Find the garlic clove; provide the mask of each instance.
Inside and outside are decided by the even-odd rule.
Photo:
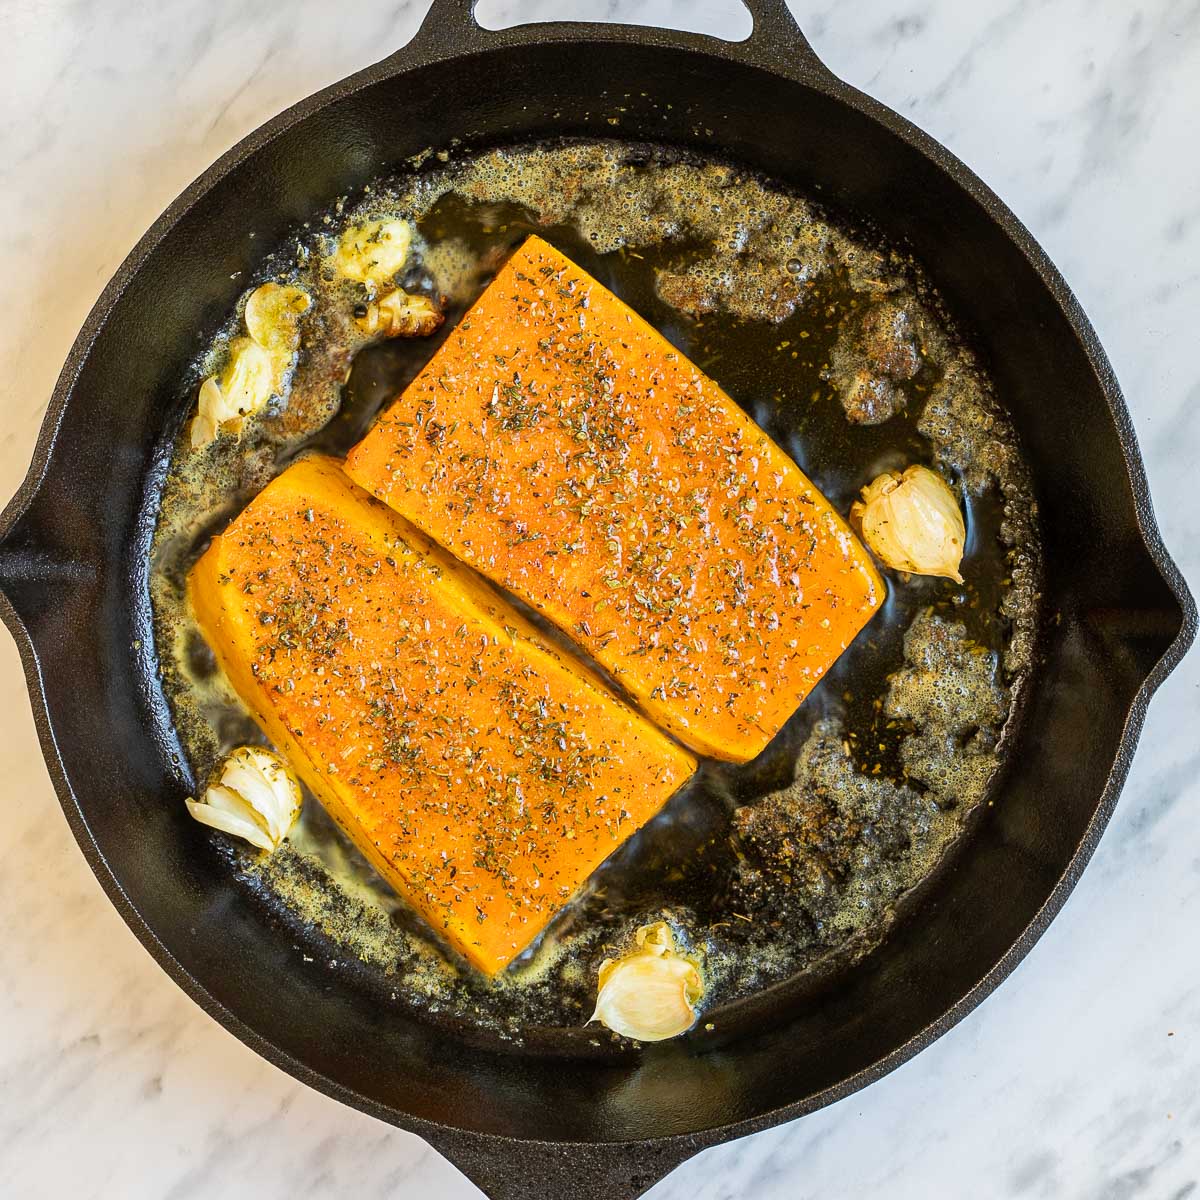
[[[858,528],[871,551],[889,568],[915,574],[949,578],[960,584],[963,580],[960,570],[966,539],[965,523],[955,494],[941,476],[924,466],[914,465],[902,472],[888,472],[879,476],[862,490],[862,501],[854,503],[850,512],[851,522]]]
[[[220,781],[225,788],[232,790],[249,804],[272,836],[281,841],[299,814],[301,805],[299,785],[291,771],[279,756],[260,748],[242,747],[232,753],[226,761]]]
[[[416,337],[427,336],[435,331],[444,322],[444,315],[435,303],[427,296],[407,293],[401,289],[397,289],[379,299],[368,304],[364,315],[356,318],[356,323],[361,331],[371,336],[394,337]]]
[[[312,305],[309,294],[297,287],[270,282],[255,289],[247,299],[244,314],[244,321],[250,338],[265,349],[283,357],[290,358],[299,345],[299,322]]]
[[[276,393],[281,392],[299,344],[299,321],[311,306],[311,298],[302,289],[272,282],[256,288],[247,299],[243,318],[250,336],[234,339],[229,345],[229,361],[220,376],[207,378],[201,386],[197,401],[197,414],[191,426],[191,448],[200,449],[212,442],[221,431],[238,433],[247,417],[260,411]]]
[[[216,807],[204,801],[198,802],[190,798],[185,803],[190,815],[199,822],[208,826],[246,841],[258,848],[269,852],[277,848],[271,838],[254,822]]]
[[[683,960],[640,955],[616,964],[600,988],[596,1007],[591,1020],[598,1021],[620,1035],[643,1042],[666,1040],[684,1033],[695,1023],[696,1013],[687,996],[697,988],[699,977],[695,967]]]
[[[390,282],[406,264],[412,239],[412,226],[405,220],[373,220],[348,228],[343,234],[333,257],[334,267],[344,278],[365,284],[370,287]]]
[[[230,360],[220,378],[219,384],[228,416],[226,420],[253,414],[265,406],[272,394],[274,383],[274,369],[270,352],[251,338],[238,338],[230,343]]]
[[[205,793],[203,803],[229,815],[251,823],[266,832],[263,823],[258,816],[254,807],[240,796],[237,791],[220,783],[209,784]]]
[[[195,819],[244,839],[264,850],[277,850],[299,816],[302,802],[299,782],[280,756],[264,748],[247,746],[236,749],[225,758],[217,780],[208,786],[201,801],[187,800],[188,810]]]
[[[599,1021],[612,1031],[635,1040],[646,1042],[666,1040],[686,1032],[696,1022],[696,1006],[703,992],[702,976],[694,962],[676,952],[669,927],[661,922],[639,929],[636,940],[638,949],[619,960],[606,960],[600,968],[597,1004],[590,1021]]]
[[[215,377],[209,377],[201,386],[199,393],[197,414],[191,426],[191,446],[193,450],[202,448],[212,442],[217,436],[220,420],[224,419],[225,401]]]
[[[276,374],[271,354],[251,338],[239,338],[230,343],[230,358],[221,376],[206,379],[199,390],[196,415],[191,428],[191,444],[193,449],[199,449],[213,441],[220,431],[239,433],[246,418],[262,409],[274,393]]]

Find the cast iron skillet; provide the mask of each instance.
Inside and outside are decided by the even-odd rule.
[[[1150,696],[1194,638],[1196,608],[1158,536],[1128,414],[1106,358],[1069,289],[1021,224],[967,168],[905,120],[834,78],[815,57],[781,0],[750,0],[755,32],[742,44],[646,28],[550,24],[487,33],[474,23],[469,0],[437,0],[415,40],[393,56],[297,105],[248,137],[190,186],[143,238],[99,299],[63,368],[27,480],[0,520],[0,612],[20,647],[45,756],[73,832],[111,900],[154,957],[202,1007],[254,1049],[307,1084],[428,1139],[493,1197],[633,1198],[698,1149],[805,1114],[881,1076],[955,1024],[1012,970],[1058,910],[1098,842],[1127,771]],[[1042,662],[997,804],[919,912],[834,989],[770,1013],[757,1034],[726,1045],[672,1044],[616,1064],[474,1050],[452,1035],[380,1010],[359,987],[301,956],[262,915],[236,903],[224,868],[178,802],[189,788],[159,690],[147,621],[146,552],[165,447],[182,419],[174,384],[199,343],[235,301],[244,272],[298,220],[416,152],[460,138],[469,147],[571,134],[672,142],[740,161],[866,217],[917,254],[991,369],[1035,471],[1047,562]]]

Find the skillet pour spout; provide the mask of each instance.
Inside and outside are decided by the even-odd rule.
[[[21,649],[43,749],[68,822],[108,896],[156,960],[202,1007],[256,1051],[310,1086],[428,1140],[496,1199],[631,1200],[697,1150],[804,1115],[881,1077],[959,1021],[1015,967],[1055,915],[1092,854],[1118,798],[1151,695],[1194,639],[1197,609],[1159,537],[1129,416],[1102,348],[1066,284],[1021,223],[969,169],[906,120],[833,77],[800,34],[783,0],[753,0],[754,33],[742,43],[657,29],[556,23],[485,31],[466,0],[436,0],[415,39],[393,56],[295,106],[246,138],[185,191],[136,246],[91,313],[57,384],[29,478],[0,521],[0,610]],[[988,367],[1033,471],[1046,563],[1039,659],[994,804],[920,913],[819,994],[760,995],[752,1034],[699,1030],[678,1042],[627,1053],[599,1047],[590,1058],[540,1045],[480,1048],[461,1030],[424,1023],[380,1002],[354,972],[300,961],[292,941],[251,905],[231,903],[228,866],[180,803],[194,785],[157,678],[148,593],[149,545],[169,452],[191,400],[176,390],[202,331],[211,334],[269,248],[324,205],[432,148],[480,149],[565,135],[664,143],[742,164],[866,220],[919,259]]]

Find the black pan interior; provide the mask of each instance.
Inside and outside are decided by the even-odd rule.
[[[1009,237],[993,211],[908,140],[825,90],[696,51],[595,36],[568,43],[526,41],[346,86],[301,122],[277,131],[186,209],[131,279],[83,363],[58,433],[52,476],[9,541],[5,587],[33,636],[61,763],[109,889],[141,918],[154,950],[242,1037],[306,1079],[385,1118],[428,1132],[434,1125],[548,1141],[612,1142],[697,1133],[804,1111],[864,1082],[916,1047],[1002,962],[1007,971],[1033,939],[1025,933],[1098,837],[1126,764],[1121,739],[1138,690],[1180,632],[1186,616],[1142,538],[1135,489],[1099,367],[1026,252]],[[207,332],[215,328],[263,251],[325,202],[431,145],[478,145],[565,135],[618,136],[714,151],[861,215],[916,253],[962,326],[969,329],[1011,412],[1036,476],[1047,565],[1043,660],[1000,800],[920,912],[837,987],[770,1013],[761,1034],[726,1046],[670,1045],[619,1066],[482,1053],[443,1033],[387,1015],[238,900],[204,833],[182,814],[184,787],[152,670],[145,598],[146,500],[177,421],[175,382]]]

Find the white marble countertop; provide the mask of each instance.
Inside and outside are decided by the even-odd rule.
[[[1007,1197],[1200,1199],[1200,745],[1200,657],[1192,655],[1157,696],[1126,791],[1095,860],[1050,931],[998,993],[936,1045],[873,1087],[798,1123],[704,1153],[651,1191],[655,1200]],[[1200,583],[1200,528],[1191,491],[1200,454],[1200,5],[1193,0],[985,0],[792,0],[805,31],[832,69],[923,125],[980,173],[1033,229],[1091,314],[1125,388],[1144,450],[1165,540],[1194,584]],[[0,1193],[7,1197],[235,1200],[337,1196],[455,1200],[480,1193],[421,1142],[306,1089],[256,1056],[192,1004],[149,959],[103,896],[67,830],[41,760],[13,643],[0,634],[0,758],[5,834],[0,840]],[[118,6],[95,0],[9,0],[0,7],[0,244],[8,282],[0,301],[0,500],[20,482],[58,369],[83,318],[110,274],[156,214],[221,151],[290,102],[372,61],[411,36],[426,5],[419,0],[178,1]],[[748,25],[735,0],[487,0],[488,18],[592,15],[741,33]]]

